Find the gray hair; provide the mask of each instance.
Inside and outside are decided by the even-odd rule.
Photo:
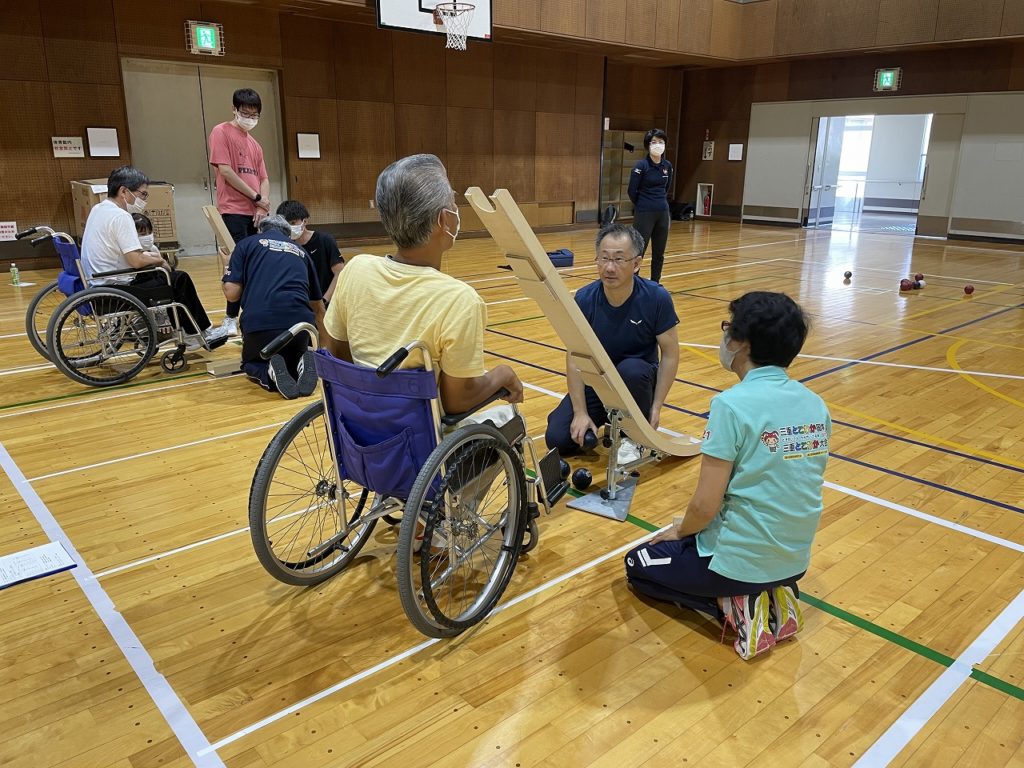
[[[635,228],[629,225],[613,223],[603,226],[598,233],[595,242],[595,249],[599,251],[602,241],[607,237],[624,238],[628,238],[632,244],[634,257],[639,256],[643,253],[645,246],[645,241],[642,234]]]
[[[266,217],[261,220],[257,228],[261,234],[273,229],[277,230],[286,236],[290,236],[291,230],[289,222],[281,215],[275,214]]]
[[[413,248],[426,244],[441,210],[454,208],[454,195],[443,164],[436,156],[428,154],[418,154],[399,159],[383,170],[377,180],[375,197],[380,218],[387,233],[399,248]]]

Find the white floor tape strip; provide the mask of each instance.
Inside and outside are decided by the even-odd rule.
[[[50,540],[61,544],[78,566],[70,571],[88,600],[190,758],[200,768],[223,768],[224,764],[210,748],[209,741],[163,675],[158,672],[151,657],[92,573],[64,531],[0,442],[0,465]]]

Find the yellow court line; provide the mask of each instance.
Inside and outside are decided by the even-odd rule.
[[[958,362],[956,354],[966,341],[958,341],[950,346],[947,351],[946,358],[950,366],[959,372],[962,377],[973,385],[994,396],[1019,407],[1024,408],[1024,402],[1004,394],[985,384],[969,374],[963,371]]]
[[[911,320],[937,312],[954,309],[948,304],[935,307],[912,314],[903,316],[902,320]],[[988,298],[997,294],[1005,292],[1016,287],[1016,284],[1009,284],[992,289],[984,294],[979,295],[978,300],[982,298]]]
[[[930,442],[936,445],[943,445],[971,455],[998,461],[1024,470],[1024,462],[1004,455],[960,443],[885,420],[833,402],[826,401],[826,405],[831,409],[842,411],[856,416],[860,418]],[[700,350],[684,347],[688,351],[698,356],[717,362],[714,358]],[[1023,406],[1024,403],[1017,403]]]

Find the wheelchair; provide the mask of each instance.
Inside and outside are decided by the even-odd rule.
[[[40,225],[17,233],[16,240],[37,235],[30,243],[35,246],[51,239],[63,267],[57,279],[46,286],[31,300],[26,315],[26,333],[35,350],[69,378],[79,383],[97,387],[118,385],[132,380],[161,349],[160,365],[165,372],[179,372],[187,367],[185,353],[192,340],[205,350],[214,349],[227,341],[226,336],[210,343],[200,334],[186,334],[182,329],[181,319],[193,320],[187,308],[174,300],[169,275],[163,268],[125,269],[87,275],[81,263],[79,249],[71,235]],[[119,275],[137,275],[158,271],[166,276],[167,290],[158,289],[151,299],[143,300],[115,285],[96,285],[94,281]]]
[[[510,583],[520,555],[533,549],[539,541],[538,520],[542,506],[547,513],[568,489],[556,449],[539,460],[523,419],[514,406],[501,409],[514,415],[501,425],[484,408],[507,393],[504,389],[464,414],[441,414],[438,386],[425,345],[417,341],[398,350],[376,370],[345,363],[321,348],[313,354],[323,389],[322,399],[305,407],[279,430],[259,460],[250,491],[249,520],[252,543],[259,562],[275,578],[290,585],[310,586],[322,583],[352,565],[380,519],[399,528],[396,562],[398,594],[407,618],[421,633],[434,638],[452,637],[486,618]],[[283,333],[260,352],[267,360],[299,333],[307,332],[317,347],[316,328],[301,322]],[[423,354],[424,368],[395,370],[415,350]],[[528,458],[533,471],[524,470]]]

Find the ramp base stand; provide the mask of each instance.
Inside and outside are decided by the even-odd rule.
[[[637,478],[627,478],[618,485],[616,499],[604,499],[601,495],[601,489],[571,501],[566,505],[570,508],[576,509],[621,522],[626,521],[632,502],[637,483]]]

